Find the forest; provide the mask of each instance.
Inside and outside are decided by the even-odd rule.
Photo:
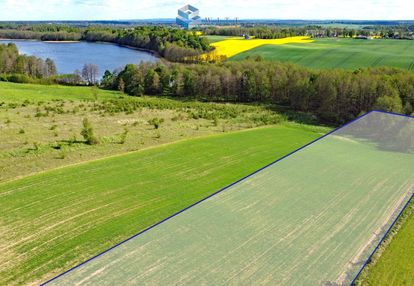
[[[104,88],[121,90],[133,96],[150,95],[161,95],[173,97],[188,98],[203,101],[226,102],[257,102],[285,106],[292,110],[314,114],[322,122],[334,124],[339,124],[349,121],[364,112],[374,109],[411,114],[413,110],[414,100],[414,76],[412,72],[391,68],[368,68],[355,71],[333,70],[313,70],[291,64],[258,61],[252,59],[246,61],[215,64],[192,65],[174,64],[169,65],[142,63],[138,66],[134,65],[128,65],[118,74],[106,72],[101,83]]]
[[[56,75],[56,67],[53,60],[49,59],[43,60],[34,56],[20,55],[17,48],[15,44],[10,43],[6,45],[0,44],[0,80],[4,81],[23,82],[28,82],[29,78],[37,79],[41,79],[50,77]]]

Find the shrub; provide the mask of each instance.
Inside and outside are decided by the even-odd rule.
[[[120,136],[120,144],[124,144],[126,141],[127,136],[129,132],[130,131],[126,128],[125,127],[124,131]]]
[[[68,141],[69,146],[71,146],[77,142],[77,139],[75,134],[71,134],[73,135],[71,137]]]
[[[160,118],[154,118],[150,120],[147,122],[151,125],[153,125],[155,129],[159,129],[160,125],[164,122],[164,119]]]
[[[91,124],[87,118],[84,118],[83,121],[83,127],[81,133],[84,139],[86,144],[91,145],[95,145],[99,143],[97,138],[95,137],[92,125]]]
[[[33,149],[34,151],[38,151],[40,148],[40,143],[36,142],[33,142]]]
[[[214,126],[218,126],[219,121],[217,117],[214,117],[213,120],[213,124]]]
[[[58,158],[59,159],[65,159],[67,155],[67,153],[66,149],[64,149],[62,148],[59,153]]]
[[[26,75],[22,74],[10,74],[12,75],[8,75],[7,81],[17,83],[31,83],[32,81],[30,77]]]

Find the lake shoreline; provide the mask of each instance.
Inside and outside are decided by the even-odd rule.
[[[64,40],[66,41],[42,41],[40,42],[51,43],[79,43],[82,41],[68,41]]]
[[[158,52],[151,50],[143,48],[134,47],[134,46],[118,44],[118,43],[99,41],[87,41],[83,40],[75,41],[70,40],[68,41],[43,41],[39,39],[22,39],[4,38],[0,38],[0,42],[3,41],[28,41],[33,42],[54,43],[58,43],[56,44],[63,43],[83,43],[81,42],[89,43],[106,44],[115,45],[117,46],[139,51],[148,53],[156,57],[157,58],[163,60],[167,60],[161,56]]]
[[[49,58],[53,60],[55,64],[59,74],[72,74],[77,70],[81,70],[84,65],[89,63],[97,65],[99,69],[99,77],[103,76],[105,70],[115,71],[123,69],[125,65],[130,64],[138,65],[141,62],[155,62],[162,61],[162,57],[156,52],[110,42],[88,41],[44,41],[33,39],[7,39],[1,38],[0,44],[14,43],[17,47],[20,54],[39,57],[45,60]]]

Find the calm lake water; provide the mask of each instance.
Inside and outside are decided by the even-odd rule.
[[[5,44],[9,42],[15,43],[21,54],[32,55],[44,59],[49,58],[53,59],[60,74],[72,73],[77,69],[81,70],[84,64],[89,63],[96,64],[99,68],[100,78],[106,70],[112,71],[118,68],[122,68],[127,64],[137,64],[142,61],[147,61],[154,62],[158,59],[152,54],[145,52],[118,46],[113,44],[80,42],[74,43],[51,43],[38,41],[16,40],[0,40],[0,44]]]

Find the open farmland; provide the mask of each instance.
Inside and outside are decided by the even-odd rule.
[[[411,196],[414,190],[413,165],[414,155],[412,142],[408,141],[412,133],[414,121],[410,118],[374,112],[340,130],[335,132],[218,194],[185,211],[114,249],[55,280],[56,284],[91,285],[135,284],[155,285],[175,284],[216,285],[265,284],[292,285],[349,285],[368,257]]]
[[[317,39],[310,43],[288,43],[284,45],[264,45],[256,47],[234,55],[230,60],[242,60],[249,56],[252,57],[260,56],[267,60],[286,62],[290,62],[312,68],[332,68],[355,69],[363,67],[371,67],[388,66],[406,69],[410,70],[414,70],[414,41],[406,40],[395,40],[379,39],[371,40],[341,39]],[[221,43],[224,45],[225,41],[213,44],[217,45]]]
[[[7,183],[0,184],[0,250],[0,285],[32,283],[47,279],[95,254],[204,197],[298,147],[320,136],[321,129],[308,127],[280,125],[273,127],[213,136],[176,143],[129,154],[110,158],[48,172]]]

